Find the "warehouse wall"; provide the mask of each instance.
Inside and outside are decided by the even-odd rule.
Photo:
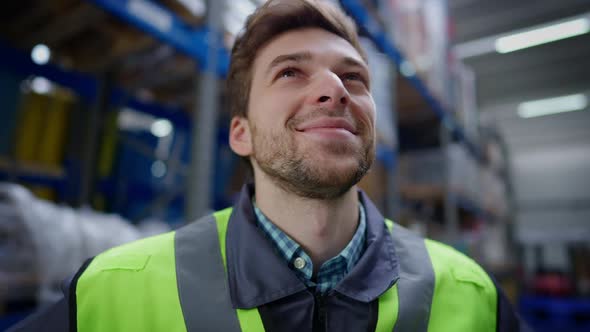
[[[569,238],[581,238],[582,233],[586,233],[586,239],[590,238],[590,208],[589,204],[590,200],[590,142],[574,142],[569,144],[560,144],[539,149],[522,150],[514,154],[513,161],[513,170],[518,207],[519,237],[525,239],[533,239],[544,234],[545,238],[557,240],[562,237]]]
[[[490,112],[483,121],[495,124],[503,134],[507,142],[512,159],[511,166],[517,206],[516,223],[516,237],[523,243],[541,244],[543,263],[547,268],[569,269],[565,246],[556,246],[557,243],[564,244],[569,241],[588,241],[590,234],[590,133],[588,126],[590,122],[590,109],[574,112],[529,119],[521,119],[516,114],[517,103],[507,103],[486,109]]]

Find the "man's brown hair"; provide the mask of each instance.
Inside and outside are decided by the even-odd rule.
[[[258,50],[271,40],[281,34],[288,31],[302,28],[313,27],[321,28],[337,35],[349,42],[359,53],[366,63],[367,58],[365,53],[360,45],[355,24],[350,18],[334,5],[322,0],[270,0],[248,17],[245,28],[236,40],[231,53],[231,60],[227,82],[231,117],[238,116],[246,117],[252,77],[252,68]]]

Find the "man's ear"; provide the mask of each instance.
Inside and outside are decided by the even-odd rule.
[[[239,116],[234,116],[231,121],[230,126],[229,139],[229,143],[232,150],[237,154],[243,157],[247,157],[251,155],[252,151],[252,139],[249,124],[248,126],[248,121],[245,117]]]

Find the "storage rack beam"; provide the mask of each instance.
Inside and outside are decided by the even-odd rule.
[[[41,76],[59,85],[70,89],[89,103],[94,103],[97,97],[99,85],[97,79],[89,75],[70,70],[63,69],[50,63],[43,65],[35,64],[27,53],[8,46],[4,43],[0,42],[0,68],[5,71],[24,75]],[[125,106],[157,117],[169,119],[176,126],[187,128],[189,120],[185,113],[180,108],[142,101],[129,94],[121,88],[114,87],[110,95],[110,102],[115,105]]]
[[[21,182],[28,183],[36,185],[46,186],[55,189],[60,197],[64,195],[65,189],[65,176],[61,174],[59,175],[45,175],[29,173],[23,172],[18,170],[14,171],[8,170],[0,170],[0,181],[17,182]]]
[[[218,43],[222,44],[222,35],[213,31],[207,27],[201,27],[194,29],[186,24],[172,12],[154,2],[145,0],[90,0],[91,2],[113,14],[128,23],[182,52],[195,60],[202,71],[208,68],[208,61],[209,40],[216,38]],[[221,77],[226,77],[229,64],[229,55],[226,49],[222,47],[217,50],[216,65],[216,72]]]

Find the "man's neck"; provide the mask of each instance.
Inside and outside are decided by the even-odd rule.
[[[299,243],[312,260],[316,271],[324,262],[340,253],[351,240],[358,226],[359,212],[357,188],[352,188],[342,196],[333,200],[324,200],[304,198],[284,190],[270,181],[255,181],[255,196],[257,205],[265,215],[278,227],[298,243]]]

